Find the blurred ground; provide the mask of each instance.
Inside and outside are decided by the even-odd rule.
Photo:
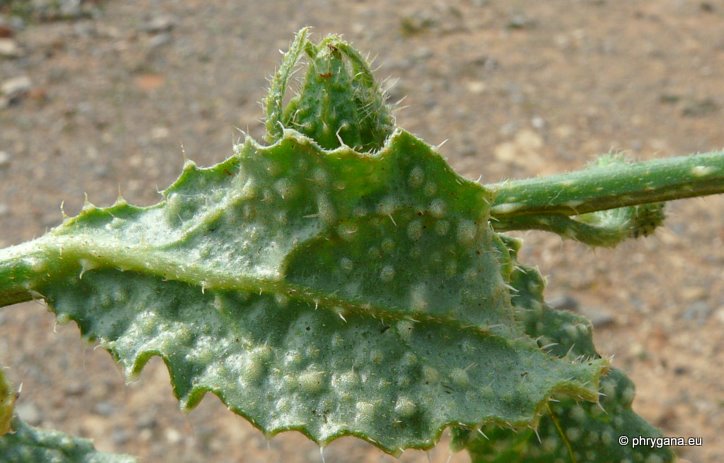
[[[393,101],[406,96],[397,123],[434,144],[449,140],[440,150],[462,174],[488,182],[580,168],[600,153],[621,149],[633,158],[646,159],[724,147],[724,4],[720,1],[511,0],[409,1],[356,0],[351,2],[313,1],[44,1],[0,2],[0,244],[5,247],[37,236],[61,221],[60,202],[69,216],[78,213],[86,193],[94,204],[110,205],[120,190],[129,202],[146,205],[158,201],[157,193],[178,175],[185,155],[203,166],[224,160],[243,130],[259,140],[263,133],[259,103],[267,81],[296,30],[310,24],[317,38],[334,31],[376,56],[378,78],[391,77]],[[614,250],[592,250],[540,233],[527,233],[522,261],[538,264],[549,280],[548,297],[559,305],[572,305],[595,320],[597,345],[603,355],[615,355],[614,364],[627,372],[638,386],[636,410],[671,436],[704,437],[704,447],[678,449],[679,455],[693,462],[724,462],[724,382],[724,280],[724,197],[671,204],[667,226],[650,239],[627,243]],[[41,304],[26,304],[0,312],[0,364],[10,366],[9,377],[24,388],[17,409],[29,422],[96,439],[99,449],[136,454],[145,462],[319,462],[319,449],[299,435],[288,432],[269,441],[210,395],[188,416],[178,411],[163,363],[152,360],[139,380],[128,386],[106,352],[81,344],[75,325],[57,326]],[[341,439],[325,449],[326,462],[382,462],[394,460],[355,439]],[[446,462],[449,452],[444,444],[429,453],[434,462]],[[401,460],[427,462],[424,452],[407,452]],[[465,462],[467,457],[457,453],[450,461]]]

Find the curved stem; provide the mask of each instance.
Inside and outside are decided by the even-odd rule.
[[[0,250],[0,307],[37,299],[38,295],[33,289],[37,284],[44,279],[45,259],[37,246],[37,240],[25,243]]]
[[[491,215],[494,220],[520,216],[562,215],[568,216],[628,206],[722,193],[724,192],[724,151],[654,160],[646,162],[596,167],[560,175],[504,182],[486,186],[494,191],[496,196],[492,206]]]
[[[629,237],[629,229],[620,225],[608,226],[593,225],[578,221],[564,215],[557,214],[537,215],[508,217],[492,222],[495,231],[500,232],[519,230],[541,230],[555,233],[563,237],[579,241],[592,246],[612,247]]]

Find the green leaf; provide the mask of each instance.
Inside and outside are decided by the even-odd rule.
[[[13,406],[17,396],[6,380],[2,369],[0,369],[0,454],[2,463],[132,463],[136,460],[129,456],[97,452],[90,440],[68,436],[60,432],[42,430],[29,426],[17,417],[13,417]]]
[[[86,204],[81,213],[37,240],[0,251],[0,306],[43,297],[61,321],[76,320],[84,336],[107,348],[131,376],[138,374],[152,355],[162,356],[170,371],[173,389],[185,409],[196,405],[209,390],[267,434],[296,429],[323,445],[342,435],[356,435],[391,453],[433,445],[445,427],[454,426],[454,445],[467,448],[475,461],[671,461],[669,449],[619,446],[613,436],[661,436],[631,410],[634,386],[620,371],[610,370],[593,348],[590,323],[574,314],[553,311],[542,301],[543,280],[537,270],[517,264],[518,242],[494,232],[538,227],[593,245],[612,245],[627,237],[649,234],[663,219],[661,201],[722,192],[724,152],[624,165],[612,158],[584,172],[504,183],[485,188],[457,176],[434,150],[408,133],[394,128],[393,116],[363,57],[336,35],[313,45],[304,29],[297,35],[265,99],[268,148],[248,139],[228,161],[204,170],[189,162],[159,204],[142,208],[129,205],[121,198],[108,209]],[[93,458],[91,444],[55,434],[44,435],[15,420],[15,432],[0,438],[16,461]],[[310,63],[299,93],[283,105],[289,80],[303,52]],[[0,433],[8,428],[15,394],[0,380]]]
[[[16,417],[12,422],[12,431],[0,437],[0,453],[3,463],[132,463],[136,460],[130,456],[100,452],[96,451],[91,440],[73,437],[57,431],[42,430],[28,425]]]
[[[546,462],[569,462],[606,463],[614,461],[643,462],[669,462],[674,460],[674,455],[668,447],[658,445],[643,445],[635,447],[631,445],[634,437],[661,438],[662,434],[634,412],[631,407],[635,392],[633,383],[619,369],[612,369],[601,379],[599,403],[582,402],[570,397],[559,397],[551,401],[537,427],[525,430],[513,430],[498,426],[484,426],[480,429],[456,428],[453,432],[453,447],[457,449],[466,448],[470,453],[473,463]],[[592,332],[590,322],[584,318],[570,312],[554,310],[544,304],[542,294],[544,283],[537,270],[518,265],[511,276],[511,283],[518,291],[511,300],[518,310],[520,320],[529,336],[536,338],[542,350],[561,357],[574,355],[589,358],[599,358],[592,343]],[[507,240],[513,254],[517,251],[518,243]],[[628,445],[619,445],[620,436],[628,437]]]
[[[232,158],[212,168],[200,169],[189,163],[158,205],[140,209],[120,201],[105,210],[88,205],[80,214],[34,242],[0,251],[0,299],[17,300],[24,292],[45,298],[61,320],[75,319],[84,335],[108,349],[131,375],[137,374],[152,355],[161,355],[170,370],[174,391],[184,408],[193,407],[208,390],[267,434],[297,429],[322,445],[342,435],[358,435],[388,452],[433,446],[443,428],[451,424],[476,425],[493,422],[518,427],[536,421],[553,393],[596,400],[598,377],[607,364],[603,359],[558,358],[542,351],[517,323],[509,292],[512,261],[505,243],[492,230],[488,220],[490,193],[478,184],[461,179],[427,144],[398,129],[377,154],[360,153],[346,147],[328,151],[298,132],[288,129],[277,143],[266,148],[248,140]]]

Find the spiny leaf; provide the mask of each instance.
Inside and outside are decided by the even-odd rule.
[[[2,369],[0,369],[0,460],[4,463],[133,463],[135,460],[129,456],[97,452],[90,440],[68,436],[59,432],[42,430],[29,426],[17,417],[13,418],[13,406],[17,396],[6,380]]]
[[[462,428],[454,429],[453,448],[467,448],[474,463],[545,462],[569,462],[606,463],[614,461],[645,462],[667,462],[675,460],[673,454],[668,447],[630,446],[631,438],[639,436],[658,438],[662,434],[630,409],[635,393],[634,384],[619,369],[613,369],[601,379],[599,404],[576,401],[569,397],[560,397],[550,403],[537,428],[515,431],[498,426],[483,426],[480,431]],[[512,297],[521,321],[530,337],[536,337],[542,349],[557,356],[582,356],[588,358],[599,357],[593,346],[590,322],[584,318],[570,312],[553,310],[544,304],[542,294],[543,282],[536,270],[519,265],[511,276],[511,284],[519,291]],[[629,437],[629,445],[619,445],[619,436]],[[514,255],[518,244],[508,240],[511,250]]]
[[[474,463],[488,463],[528,462],[541,463],[566,462],[607,463],[615,461],[644,462],[656,462],[661,463],[675,461],[670,448],[647,445],[632,447],[631,442],[634,437],[660,438],[662,434],[630,409],[634,393],[634,385],[619,369],[612,369],[601,381],[601,398],[599,404],[580,402],[567,398],[559,398],[549,404],[549,408],[536,429],[512,430],[501,427],[483,426],[480,431],[459,428],[453,429],[454,447],[467,449]],[[629,438],[626,445],[619,444],[620,435]]]
[[[160,355],[170,369],[174,391],[184,407],[193,407],[208,390],[215,393],[233,410],[270,435],[294,428],[322,444],[342,435],[357,435],[394,454],[407,447],[424,448],[433,445],[443,428],[451,424],[477,425],[492,422],[524,427],[537,419],[551,394],[570,394],[595,401],[598,376],[607,364],[601,359],[556,358],[541,351],[516,323],[507,285],[512,269],[508,249],[488,223],[489,194],[483,187],[458,177],[429,146],[399,129],[378,154],[359,153],[349,148],[326,151],[300,133],[287,129],[280,142],[265,148],[249,140],[234,157],[210,169],[199,169],[189,163],[158,205],[140,209],[121,201],[107,209],[91,207],[32,244],[33,251],[22,256],[24,247],[0,251],[0,269],[15,256],[12,276],[44,297],[62,320],[75,319],[86,337],[96,339],[118,359],[129,374],[137,374],[152,355]]]
[[[135,459],[127,455],[113,454],[96,451],[91,440],[73,437],[57,431],[42,430],[28,425],[17,417],[12,420],[12,431],[0,437],[0,454],[3,463],[134,463]]]

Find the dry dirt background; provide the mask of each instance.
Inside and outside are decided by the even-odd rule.
[[[598,153],[620,150],[639,160],[724,147],[724,2],[591,0],[513,1],[254,1],[60,1],[63,20],[43,9],[24,22],[8,15],[10,8],[51,2],[5,2],[0,27],[0,125],[0,245],[6,246],[36,237],[61,221],[60,202],[69,216],[79,212],[85,194],[97,205],[110,205],[120,190],[128,202],[150,205],[181,170],[184,154],[204,166],[224,160],[242,129],[259,140],[263,134],[260,105],[268,77],[296,30],[311,24],[317,38],[329,32],[341,33],[361,50],[376,54],[377,77],[399,79],[391,91],[393,101],[406,96],[397,123],[434,144],[449,140],[440,150],[456,169],[468,176],[490,182],[580,168]],[[595,318],[597,348],[633,378],[638,388],[635,409],[670,436],[703,436],[704,447],[677,449],[680,456],[694,462],[724,462],[724,381],[724,280],[724,197],[672,203],[666,227],[651,238],[596,252],[542,233],[527,233],[522,261],[538,264],[549,280],[548,298]],[[93,438],[101,450],[133,453],[146,462],[320,462],[319,449],[296,433],[286,433],[269,441],[210,395],[190,414],[179,413],[162,362],[152,360],[139,380],[128,386],[107,353],[80,342],[76,325],[57,326],[42,304],[23,304],[0,312],[0,361],[15,384],[24,383],[17,410],[31,423]],[[354,439],[341,439],[325,449],[326,462],[392,462],[391,458]],[[429,453],[432,461],[446,462],[449,452],[443,443]],[[427,461],[424,452],[406,452],[401,461]],[[464,454],[455,454],[452,462],[468,461]]]

